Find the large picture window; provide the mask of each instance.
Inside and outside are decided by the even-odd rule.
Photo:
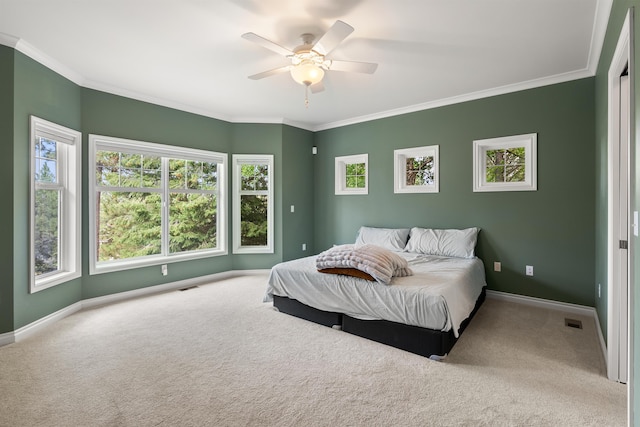
[[[233,210],[234,218],[233,253],[274,253],[273,235],[273,155],[233,155],[234,179],[233,184],[234,202]]]
[[[30,212],[31,234],[31,268],[30,293],[54,286],[80,276],[81,272],[81,141],[81,133],[33,116],[30,121],[31,147],[31,164],[30,171],[31,183]]]
[[[226,254],[225,196],[226,154],[136,141],[90,135],[91,194],[92,198],[90,219],[92,232],[91,253],[91,274],[188,259]]]

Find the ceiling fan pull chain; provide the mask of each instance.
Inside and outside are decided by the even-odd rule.
[[[308,94],[309,90],[309,86],[307,85],[305,85],[305,108],[309,109],[308,108],[309,104]]]

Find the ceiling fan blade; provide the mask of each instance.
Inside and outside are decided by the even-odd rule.
[[[293,55],[292,51],[278,44],[271,41],[252,32],[249,32],[242,35],[241,37],[247,40],[251,41],[260,45],[261,46],[279,54],[285,56]]]
[[[253,80],[257,80],[285,72],[289,72],[290,66],[285,66],[283,67],[282,67],[266,71],[256,74],[249,76],[248,78]]]
[[[314,45],[313,49],[322,55],[326,55],[339,45],[346,37],[354,31],[354,28],[342,21],[338,20],[333,25]]]
[[[312,93],[317,93],[321,92],[325,90],[325,88],[322,81],[319,82],[310,86],[310,89]]]
[[[372,74],[376,71],[378,64],[374,63],[347,61],[332,60],[331,64],[329,68],[331,71],[335,71],[356,72],[361,73]]]

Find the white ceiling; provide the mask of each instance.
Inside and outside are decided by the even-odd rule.
[[[612,0],[82,0],[0,0],[0,41],[36,59],[80,85],[233,122],[287,123],[313,131],[512,91],[595,75]],[[310,95],[309,108],[305,108],[304,87],[295,83],[287,73],[252,81],[247,76],[288,64],[286,58],[240,37],[251,31],[290,49],[301,44],[300,34],[308,32],[321,36],[338,18],[353,26],[356,30],[328,56],[334,59],[379,63],[377,71],[372,75],[328,71],[324,80],[325,92]]]

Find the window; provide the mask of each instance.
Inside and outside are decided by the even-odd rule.
[[[30,126],[31,141],[30,170],[31,192],[30,202],[31,256],[30,293],[51,287],[81,276],[81,133],[58,125],[31,115]]]
[[[474,141],[474,192],[507,191],[537,191],[537,133],[528,134]]]
[[[338,157],[335,158],[335,195],[358,194],[368,194],[368,154],[357,155]]]
[[[439,145],[394,150],[394,193],[422,193],[439,192]]]
[[[205,257],[226,254],[225,190],[226,186],[226,154],[179,147],[100,136],[89,135],[90,159],[90,219],[91,237],[90,264],[91,274]]]
[[[234,199],[233,209],[234,219],[233,235],[234,241],[234,253],[274,253],[273,234],[273,155],[233,155],[234,177],[233,185]]]

